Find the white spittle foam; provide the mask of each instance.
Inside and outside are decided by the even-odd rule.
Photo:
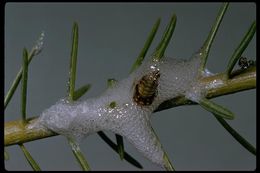
[[[194,101],[198,100],[202,96],[198,82],[198,76],[201,75],[198,71],[200,63],[200,57],[195,55],[190,60],[182,60],[169,58],[165,57],[162,61],[158,62],[147,60],[134,72],[126,78],[120,81],[113,87],[107,89],[104,93],[97,97],[88,99],[83,101],[77,101],[70,104],[66,99],[62,99],[48,109],[42,112],[39,120],[40,124],[57,133],[68,137],[73,138],[79,142],[86,137],[91,134],[101,130],[108,130],[123,136],[131,143],[148,159],[157,164],[163,167],[164,163],[163,158],[163,150],[155,135],[151,129],[150,116],[155,109],[164,101],[182,95]],[[160,75],[157,95],[153,102],[150,106],[138,106],[133,100],[133,95],[135,91],[135,86],[142,77],[155,69],[159,70]],[[109,106],[111,102],[116,102],[116,107],[112,108]]]

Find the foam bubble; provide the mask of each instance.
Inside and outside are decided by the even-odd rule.
[[[43,47],[45,34],[44,31],[42,31],[39,38],[38,39],[32,49],[33,55],[33,56],[37,55],[42,51]]]
[[[108,130],[123,136],[139,150],[146,158],[163,167],[164,163],[163,158],[163,149],[152,129],[150,121],[150,117],[152,113],[163,101],[182,95],[193,100],[197,100],[202,96],[200,88],[197,81],[200,75],[198,71],[200,63],[200,59],[199,56],[193,56],[191,59],[187,60],[174,59],[166,57],[161,61],[154,61],[150,59],[146,60],[138,69],[126,78],[120,81],[99,96],[94,98],[90,98],[86,100],[70,103],[66,99],[62,99],[41,114],[40,120],[41,124],[55,132],[80,141],[91,134],[101,130]],[[151,105],[147,106],[140,106],[132,99],[135,92],[135,86],[144,75],[146,75],[155,70],[159,71],[160,75],[158,83],[157,95]],[[110,102],[114,102],[115,107],[111,109]]]

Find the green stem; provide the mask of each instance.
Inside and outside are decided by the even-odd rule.
[[[83,171],[90,171],[90,168],[85,158],[84,157],[83,153],[82,153],[78,144],[72,139],[70,139],[68,138],[69,143],[71,147],[72,151],[78,162],[82,168]]]
[[[141,51],[135,62],[132,66],[130,72],[131,73],[139,67],[142,63],[142,61],[143,61],[146,54],[152,42],[157,31],[160,24],[160,19],[157,19],[157,20],[152,29],[146,41],[144,46]]]
[[[201,65],[200,69],[202,72],[205,68],[207,60],[210,50],[211,46],[213,42],[217,32],[222,20],[225,13],[227,9],[229,4],[228,3],[224,3],[220,9],[214,24],[211,29],[210,33],[209,34],[200,51],[201,54],[202,52],[201,59]]]
[[[75,22],[73,26],[73,31],[72,46],[71,55],[70,64],[70,68],[69,89],[69,98],[72,102],[73,101],[74,95],[75,85],[76,75],[77,59],[78,42],[78,24]]]
[[[220,117],[227,119],[231,119],[230,120],[234,119],[234,114],[232,112],[225,108],[205,98],[203,98],[199,100],[199,102],[200,106],[201,106],[208,111],[209,111],[215,114]]]
[[[254,21],[251,25],[249,29],[243,38],[239,45],[235,50],[231,58],[230,58],[229,62],[227,66],[225,79],[230,78],[231,71],[232,71],[236,63],[241,56],[244,51],[245,50],[252,39],[255,33],[256,29],[256,21]]]
[[[73,28],[72,35],[73,35],[72,42],[72,46],[70,62],[70,68],[69,87],[68,92],[69,90],[69,98],[71,102],[78,99],[79,98],[84,94],[87,92],[90,87],[90,85],[85,85],[77,90],[78,91],[74,91],[75,89],[76,73],[77,65],[77,61],[78,41],[78,25],[76,22],[73,24]],[[67,138],[70,145],[74,155],[84,171],[89,171],[90,169],[86,160],[81,152],[79,147],[77,143],[72,139]]]
[[[161,40],[154,52],[153,55],[153,59],[157,61],[159,61],[164,55],[164,53],[168,45],[174,31],[176,25],[176,21],[177,19],[175,13],[171,18],[171,20],[167,27]]]
[[[163,158],[165,166],[164,166],[167,171],[175,171],[174,167],[172,165],[168,156],[166,152],[164,152]]]
[[[124,146],[123,137],[121,135],[117,134],[116,135],[115,134],[118,148],[118,153],[120,157],[121,160],[125,159],[124,158]]]
[[[23,67],[21,67],[14,80],[12,84],[5,97],[4,102],[4,109],[6,108],[12,97],[17,88],[18,85],[22,77]],[[29,56],[27,56],[28,58],[28,65],[31,62],[32,58],[40,53],[42,49],[44,33],[43,34],[42,32],[40,37],[37,41],[36,45],[34,45],[30,52]]]
[[[103,140],[104,141],[116,152],[118,153],[118,145],[117,145],[105,135],[105,133],[101,131],[99,131],[98,134]],[[126,152],[124,152],[124,159],[130,163],[131,164],[138,168],[142,169],[143,168],[141,164],[130,155]]]
[[[4,108],[5,110],[7,106],[16,90],[19,83],[22,77],[23,69],[23,67],[21,67],[14,80],[12,84],[5,97],[4,102]],[[30,53],[28,57],[28,64],[29,64],[34,56],[34,50],[35,52],[34,48]]]
[[[23,144],[19,144],[19,145],[23,152],[25,157],[26,157],[27,160],[30,165],[34,171],[41,171],[41,170],[38,164],[37,163],[32,157],[28,151]]]
[[[24,125],[26,122],[26,111],[27,89],[28,70],[28,53],[26,49],[24,49],[23,52],[23,67],[22,80],[22,84],[21,97],[22,95],[21,103],[22,101],[21,106],[21,110],[22,118]]]
[[[215,114],[213,114],[218,121],[232,136],[245,148],[250,152],[255,155],[256,155],[256,148],[254,147],[245,139],[237,132],[222,118],[218,116]]]
[[[90,89],[91,85],[89,84],[85,84],[87,85],[84,85],[75,91],[73,96],[73,100],[77,100],[82,96]]]

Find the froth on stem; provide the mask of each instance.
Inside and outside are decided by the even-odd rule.
[[[78,41],[78,24],[75,22],[73,26],[72,37],[72,46],[70,62],[70,70],[69,75],[70,73],[69,80],[69,89],[68,87],[69,95],[69,99],[71,102],[78,99],[79,98],[84,94],[87,92],[90,87],[90,85],[85,85],[77,90],[76,92],[75,89],[76,73],[77,65],[77,61]],[[86,171],[90,170],[90,169],[86,160],[78,145],[74,140],[75,139],[69,139],[68,137],[68,141],[70,145],[74,155],[82,168],[82,170]]]
[[[120,157],[121,160],[125,159],[124,158],[124,147],[123,136],[119,135],[120,134],[115,134],[116,138],[117,146],[118,153]],[[109,88],[114,87],[117,82],[117,80],[113,79],[108,79],[107,82]],[[109,108],[115,108],[116,106],[116,102],[114,101],[112,101],[109,106],[111,107]]]
[[[175,171],[175,170],[167,154],[167,152],[165,152],[163,148],[162,149],[163,151],[163,155],[164,167],[166,171]],[[161,143],[160,142],[159,138],[152,127],[151,126],[152,133],[153,131],[155,138],[156,136],[156,142],[159,143]],[[162,145],[160,144],[161,146],[162,147]]]

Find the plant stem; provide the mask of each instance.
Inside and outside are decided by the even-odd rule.
[[[12,84],[5,97],[4,102],[4,108],[5,110],[7,106],[16,90],[19,83],[22,77],[23,69],[23,67],[21,67],[14,80]],[[29,64],[34,56],[34,50],[35,52],[34,48],[30,53],[28,57],[28,64]]]
[[[161,143],[160,142],[159,138],[152,127],[151,126],[151,130],[156,138],[156,142],[160,145],[162,150],[163,150],[163,155],[164,167],[166,171],[173,171],[175,170],[167,154],[163,148]]]
[[[143,61],[146,54],[152,42],[157,31],[160,24],[160,19],[158,19],[154,25],[146,41],[144,46],[141,51],[135,62],[132,66],[130,72],[131,73],[139,67],[142,63],[142,61]]]
[[[38,164],[37,163],[32,157],[28,151],[23,144],[19,144],[19,145],[23,152],[25,157],[26,157],[27,160],[30,165],[34,171],[41,171],[41,170]]]
[[[72,102],[74,99],[74,95],[75,85],[76,75],[77,59],[78,42],[78,26],[76,22],[75,22],[73,26],[73,30],[72,47],[71,53],[70,66],[70,73],[69,84],[69,98]]]
[[[20,120],[14,121],[6,122],[4,126],[4,145],[7,146],[13,145],[19,143],[23,143],[35,140],[52,136],[57,135],[57,134],[49,130],[37,126],[32,129],[32,125],[37,121],[37,117],[30,120],[26,126],[23,126]],[[208,90],[206,94],[206,98],[211,99],[209,98],[214,98],[220,96],[230,94],[241,91],[246,90],[252,89],[256,87],[256,68],[252,66],[252,68],[244,70],[238,70],[231,73],[232,78],[222,82],[224,83]],[[196,104],[181,96],[164,102],[153,112],[156,112],[183,105],[187,105]],[[217,80],[222,80],[225,73],[222,73],[203,78],[201,81],[203,85],[207,86]]]
[[[68,138],[69,143],[71,147],[72,151],[78,162],[82,168],[83,171],[90,171],[90,168],[80,149],[79,145],[72,139],[70,139]]]
[[[70,73],[69,82],[69,90],[68,88],[69,94],[69,100],[72,102],[76,100],[86,93],[90,87],[89,85],[85,85],[79,89],[75,92],[76,71],[77,69],[77,61],[78,41],[78,25],[76,22],[73,24],[73,28],[72,35],[73,35],[72,42],[72,46],[70,62],[70,70],[69,75]],[[90,168],[83,154],[80,149],[79,145],[73,140],[75,139],[69,139],[68,137],[68,141],[70,145],[74,155],[76,158],[78,162],[84,171],[88,171],[91,169]]]
[[[114,150],[114,151],[118,152],[118,145],[117,145],[106,136],[104,132],[100,131],[99,130],[98,135]],[[126,152],[124,152],[124,159],[130,163],[138,168],[142,169],[143,168],[142,165],[131,156]]]
[[[200,51],[201,54],[202,52],[201,59],[201,64],[200,71],[203,71],[205,68],[207,60],[210,50],[211,46],[213,42],[217,32],[222,20],[225,13],[228,7],[229,3],[224,3],[220,9],[214,24],[211,29],[209,34]]]
[[[166,152],[165,151],[163,158],[165,163],[165,167],[166,171],[175,171],[174,167],[172,165],[172,163],[171,163],[169,158]]]
[[[27,87],[28,71],[28,53],[26,49],[24,49],[23,52],[23,65],[22,82],[21,99],[21,112],[23,123],[26,124],[26,110],[27,94]]]
[[[115,134],[117,143],[118,150],[118,154],[119,154],[121,160],[125,159],[124,158],[124,146],[123,137],[121,135],[117,134]]]
[[[82,96],[90,89],[91,85],[89,84],[85,84],[87,85],[84,85],[75,91],[73,96],[73,100],[77,100]]]
[[[255,33],[256,29],[256,22],[254,21],[251,25],[249,29],[243,38],[239,45],[235,50],[232,56],[229,61],[228,66],[227,64],[225,79],[230,78],[231,71],[232,71],[236,63],[241,56],[244,51],[245,50],[252,39]]]
[[[31,141],[38,140],[44,138],[58,135],[58,134],[43,127],[37,125],[38,121],[38,117],[33,117],[35,118],[29,118],[27,119],[27,123],[24,127],[23,121],[22,120],[10,121],[5,123],[4,128],[5,126],[4,133],[5,137],[4,138],[5,146],[16,145],[14,144],[25,143]]]
[[[229,119],[231,120],[234,119],[234,114],[232,112],[225,108],[220,105],[217,104],[205,98],[203,98],[199,100],[199,102],[200,106],[201,106],[208,111],[212,112],[213,114],[222,118]]]
[[[237,132],[222,118],[214,114],[213,114],[218,121],[232,136],[245,148],[250,152],[255,155],[256,155],[256,148],[254,147],[245,139]]]
[[[167,27],[161,40],[154,52],[153,54],[153,58],[155,61],[159,61],[164,55],[164,53],[168,45],[174,31],[176,24],[176,22],[177,18],[175,14],[171,17],[171,18],[170,22]]]

